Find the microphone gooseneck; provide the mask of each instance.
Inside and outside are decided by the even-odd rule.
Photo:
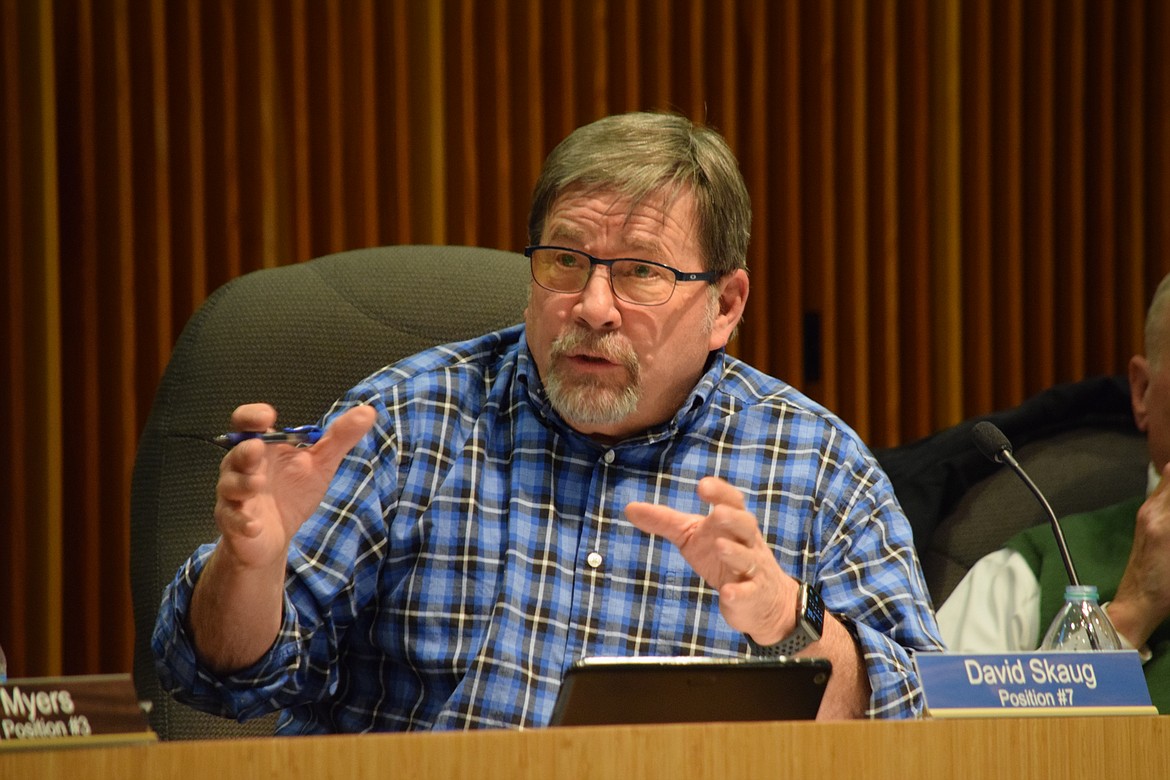
[[[1059,523],[1056,515],[1046,498],[1013,456],[1010,442],[1000,429],[991,422],[985,420],[977,423],[972,430],[972,436],[979,451],[993,461],[1007,464],[1021,479],[1045,509],[1069,580],[1069,584],[1074,585],[1080,584]]]

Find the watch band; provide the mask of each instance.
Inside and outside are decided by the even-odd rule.
[[[825,608],[817,590],[805,582],[801,582],[797,593],[796,622],[793,632],[777,643],[765,646],[757,643],[748,636],[749,643],[754,655],[763,658],[776,658],[794,655],[812,643],[820,639],[823,631]]]

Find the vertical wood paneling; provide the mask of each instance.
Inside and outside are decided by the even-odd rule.
[[[774,117],[769,113],[768,76],[776,73],[781,83],[787,83],[795,71],[787,66],[792,55],[791,39],[768,42],[769,37],[777,34],[764,11],[757,10],[748,21],[750,62],[746,76],[747,89],[748,155],[753,159],[766,160],[770,149],[776,150],[778,159],[784,159],[783,151],[793,149],[792,122],[778,122],[785,115],[782,109]],[[782,288],[772,282],[770,270],[780,264],[762,264],[752,270],[749,279],[749,308],[734,343],[740,354],[752,354],[754,360],[769,360],[775,353],[796,353],[799,318],[795,321],[784,312],[799,311],[798,302],[793,300],[791,281]],[[761,220],[758,212],[753,212],[753,243],[760,256],[776,256],[774,233],[785,234],[784,228],[773,232],[767,220]],[[749,194],[754,204],[769,202],[768,184],[774,177],[762,176],[749,183]],[[775,318],[770,332],[768,318],[759,315],[756,302],[765,296],[770,297]],[[776,211],[776,222],[791,227],[796,212],[781,205]],[[783,104],[794,99],[795,91],[779,89],[778,102]],[[693,16],[688,20],[693,34],[696,22]],[[769,58],[769,47],[779,56]],[[793,6],[785,3],[785,11]],[[692,11],[698,4],[692,3]]]
[[[190,226],[176,236],[176,273],[184,275],[180,286],[186,293],[176,297],[175,316],[171,319],[177,335],[184,324],[183,313],[195,309],[210,290],[207,263],[210,229],[206,207],[208,190],[206,180],[207,140],[204,116],[204,69],[201,0],[187,0],[177,27],[184,32],[168,44],[181,47],[175,70],[185,71],[185,80],[176,80],[170,105],[175,114],[176,148],[186,150],[186,155],[177,161],[177,168],[184,172],[184,179],[176,178],[177,224]]]
[[[101,467],[104,408],[106,388],[116,388],[116,376],[104,385],[101,364],[104,328],[108,328],[113,317],[101,308],[103,246],[116,248],[118,239],[100,228],[112,221],[100,219],[99,203],[113,203],[113,192],[99,194],[99,137],[108,139],[112,134],[99,126],[97,62],[103,54],[97,45],[97,20],[89,3],[81,2],[59,14],[68,27],[62,37],[76,49],[76,59],[63,59],[61,96],[75,99],[76,114],[62,117],[62,144],[70,149],[69,163],[77,165],[73,188],[62,189],[62,222],[76,229],[62,233],[63,303],[63,331],[76,337],[67,345],[62,377],[65,387],[81,389],[63,411],[65,426],[70,432],[70,456],[61,485],[70,485],[71,504],[76,500],[76,508],[68,519],[70,544],[64,551],[65,569],[71,573],[69,588],[64,593],[65,613],[78,619],[69,628],[87,635],[100,631],[100,605],[93,567],[102,549],[99,526],[92,521],[104,510]],[[90,668],[98,644],[70,642],[57,662],[68,668]],[[120,360],[115,347],[111,349],[112,366]],[[116,176],[107,181],[116,185]]]
[[[806,213],[808,219],[807,242],[802,245],[801,252],[808,263],[804,291],[806,309],[819,322],[820,377],[806,380],[807,390],[831,408],[839,408],[837,364],[839,359],[838,314],[833,295],[836,289],[837,227],[836,154],[838,127],[836,123],[836,56],[833,12],[834,6],[826,4],[807,13],[809,43],[808,52],[813,66],[808,74],[808,91],[801,107],[808,125],[808,146],[803,149],[809,164],[803,172],[802,184],[810,207]]]
[[[5,258],[2,274],[4,311],[0,318],[0,412],[4,416],[6,446],[0,449],[0,490],[5,498],[0,555],[0,602],[5,612],[0,621],[0,641],[10,659],[10,675],[19,670],[26,657],[60,666],[62,651],[62,596],[65,590],[61,560],[63,498],[58,480],[63,461],[61,366],[60,233],[58,169],[53,46],[53,9],[42,5],[6,0],[0,6],[0,64],[0,108],[4,110],[0,179],[0,248]]]
[[[934,380],[934,361],[930,359],[937,337],[933,323],[935,276],[932,270],[935,262],[933,235],[938,228],[932,217],[934,174],[932,133],[938,126],[931,113],[933,48],[927,44],[933,39],[932,0],[913,0],[900,6],[898,79],[902,86],[897,103],[900,138],[898,149],[899,196],[897,226],[901,249],[899,260],[901,271],[898,288],[900,306],[898,372],[901,377],[902,431],[928,432],[942,425],[936,412],[938,392]],[[907,351],[923,359],[907,359]]]
[[[1146,302],[1145,280],[1142,270],[1147,264],[1146,239],[1149,222],[1166,222],[1155,214],[1147,215],[1145,205],[1145,184],[1147,175],[1158,176],[1151,166],[1142,97],[1149,94],[1150,84],[1145,72],[1148,54],[1145,37],[1149,21],[1141,4],[1130,4],[1120,16],[1118,46],[1124,64],[1119,76],[1118,113],[1118,153],[1117,250],[1114,260],[1118,288],[1116,318],[1118,325],[1106,355],[1098,355],[1093,370],[1106,372],[1109,366],[1120,365],[1130,354],[1134,345],[1142,343],[1143,313]],[[1155,150],[1161,145],[1156,141],[1151,147]]]
[[[377,53],[379,45],[374,0],[361,0],[357,9],[357,38],[358,74],[354,96],[359,117],[358,142],[352,145],[356,159],[359,199],[353,211],[361,216],[361,224],[357,232],[360,246],[377,246],[382,228],[379,217],[381,196],[378,178],[380,154],[378,139],[378,104]]]
[[[1170,4],[1152,3],[1145,5],[1151,21],[1146,27],[1147,74],[1149,78],[1148,98],[1142,103],[1150,115],[1146,118],[1151,164],[1146,167],[1146,178],[1148,197],[1144,209],[1151,217],[1147,220],[1148,242],[1147,289],[1152,289],[1166,268],[1165,260],[1155,254],[1170,245],[1170,219],[1163,218],[1170,212],[1170,150],[1164,140],[1170,137],[1170,52],[1165,44],[1165,33],[1170,25]]]
[[[870,403],[872,396],[870,360],[873,350],[870,334],[870,299],[873,291],[870,258],[873,249],[867,226],[870,206],[868,195],[870,142],[878,136],[867,120],[866,99],[874,87],[867,60],[868,3],[842,5],[840,21],[832,26],[838,29],[840,66],[838,79],[840,83],[839,143],[832,156],[840,166],[838,177],[840,184],[835,208],[841,212],[837,227],[840,272],[825,287],[836,299],[834,320],[840,322],[839,335],[833,340],[841,346],[837,368],[841,391],[837,406],[840,413],[868,431],[872,410]],[[853,392],[844,391],[847,384]]]
[[[312,203],[310,195],[310,148],[308,128],[311,114],[309,108],[307,37],[309,33],[305,9],[306,0],[291,0],[286,44],[290,53],[288,59],[282,59],[289,91],[282,104],[292,111],[284,116],[284,124],[288,132],[286,142],[291,150],[291,168],[287,182],[292,196],[291,218],[292,252],[290,259],[299,259],[312,256]]]
[[[380,39],[390,45],[390,56],[380,60],[382,67],[388,67],[390,72],[379,79],[384,88],[390,88],[390,113],[383,117],[382,132],[383,143],[391,147],[390,159],[393,163],[393,169],[385,178],[391,185],[388,193],[387,228],[381,236],[397,236],[400,243],[415,243],[419,241],[412,227],[411,210],[410,146],[403,141],[410,119],[410,99],[408,85],[412,79],[414,64],[409,56],[407,43],[411,38],[406,19],[406,10],[409,0],[394,0],[389,18],[380,30]]]
[[[427,3],[424,15],[422,33],[425,37],[426,46],[416,66],[421,64],[423,83],[429,98],[426,102],[423,127],[431,130],[418,133],[416,140],[422,141],[419,145],[430,170],[430,176],[424,178],[422,184],[426,188],[420,195],[430,192],[430,218],[424,223],[428,229],[423,240],[437,244],[447,243],[447,225],[450,205],[445,198],[446,156],[444,146],[440,143],[426,143],[428,137],[442,136],[440,128],[445,127],[446,120],[445,107],[447,99],[446,81],[442,77],[443,61],[446,54],[447,42],[443,35],[443,17],[439,3]]]
[[[319,51],[320,59],[318,64],[324,75],[319,105],[315,107],[324,121],[325,145],[323,185],[327,194],[325,213],[328,217],[324,253],[338,252],[346,247],[346,220],[353,203],[344,194],[346,185],[343,161],[345,142],[343,120],[351,116],[350,108],[343,101],[342,67],[345,59],[336,55],[344,48],[339,18],[343,4],[326,2],[318,9],[323,18],[323,26],[316,31],[321,36],[323,48]]]
[[[172,196],[175,190],[171,177],[171,129],[168,108],[168,85],[170,80],[167,58],[167,18],[162,5],[150,5],[145,19],[137,20],[146,51],[142,53],[142,76],[148,80],[143,89],[148,98],[149,110],[136,114],[147,119],[135,136],[144,140],[149,150],[147,180],[150,195],[145,199],[144,214],[151,229],[148,236],[141,242],[142,256],[155,258],[145,269],[139,263],[134,273],[150,280],[149,298],[137,307],[143,324],[138,330],[144,340],[139,350],[142,360],[136,368],[136,409],[148,409],[151,397],[147,391],[165,367],[175,338],[171,317],[174,293],[172,277],[176,259],[173,255]]]
[[[873,117],[876,157],[866,161],[873,172],[870,188],[876,200],[868,235],[874,249],[873,266],[878,273],[874,313],[867,325],[876,336],[872,351],[872,393],[877,400],[869,435],[876,440],[896,441],[900,434],[900,415],[903,404],[903,385],[899,370],[901,363],[899,344],[900,303],[898,293],[900,281],[899,262],[902,252],[898,215],[900,196],[899,168],[904,162],[899,155],[898,143],[900,131],[898,107],[901,96],[897,77],[900,58],[897,35],[899,25],[898,6],[888,2],[878,8],[872,27],[876,44],[867,65],[875,75],[879,87],[870,101],[869,112]]]
[[[27,132],[15,125],[11,119],[25,115],[22,109],[29,101],[24,97],[26,60],[41,53],[35,48],[31,53],[19,44],[23,38],[18,0],[5,0],[0,5],[0,61],[4,65],[0,85],[0,107],[5,118],[3,141],[3,180],[0,226],[3,251],[8,258],[26,256],[25,239],[26,225],[31,226],[39,216],[27,213],[21,197]],[[14,660],[27,656],[27,648],[49,640],[50,632],[30,621],[29,569],[35,566],[30,559],[30,524],[23,520],[28,516],[30,491],[19,487],[28,484],[29,465],[25,459],[13,456],[13,448],[0,449],[0,488],[7,497],[12,519],[6,544],[0,547],[0,602],[9,604],[9,625],[0,624],[0,644]],[[4,263],[0,334],[4,360],[0,367],[7,381],[0,381],[0,413],[12,422],[12,441],[23,443],[26,439],[28,391],[14,379],[26,373],[28,364],[24,302],[28,297],[24,288],[25,263]],[[30,391],[40,379],[31,377]]]
[[[525,164],[527,156],[521,150],[531,145],[525,138],[525,120],[529,112],[525,111],[525,80],[516,76],[524,71],[524,51],[530,38],[526,33],[522,17],[512,10],[496,13],[490,30],[493,39],[506,41],[507,45],[497,48],[491,73],[495,85],[485,85],[483,92],[492,111],[491,137],[493,145],[502,151],[497,155],[476,155],[490,165],[484,167],[500,192],[519,192],[535,180],[538,168]],[[518,199],[508,197],[487,199],[481,198],[492,206],[482,244],[520,248],[527,243],[524,239],[527,211],[518,208]]]
[[[928,346],[933,364],[932,398],[935,415],[931,422],[934,427],[943,427],[947,421],[961,419],[966,408],[962,369],[964,337],[961,301],[962,241],[964,230],[961,219],[961,162],[962,130],[967,119],[961,113],[960,64],[956,57],[962,54],[957,4],[945,3],[928,7],[930,21],[932,86],[930,114],[933,120],[931,143],[931,206],[929,214],[932,225],[931,266],[933,306],[931,327],[935,333]],[[981,323],[970,323],[975,329]]]
[[[1028,294],[1022,319],[1024,351],[1028,358],[1025,364],[1026,386],[1041,387],[1050,384],[1055,374],[1053,330],[1051,326],[1054,315],[1051,296],[1041,292],[1051,289],[1053,259],[1057,250],[1057,219],[1056,194],[1062,185],[1057,184],[1056,128],[1063,125],[1056,117],[1055,77],[1058,70],[1056,59],[1054,8],[1050,5],[1025,5],[1024,28],[1032,31],[1024,70],[1027,86],[1021,113],[1025,126],[1025,159],[1031,161],[1026,170],[1024,195],[1030,226],[1023,236],[1028,263],[1023,277]]]
[[[66,459],[66,446],[70,444],[69,457],[75,457],[64,426],[63,408],[70,397],[62,385],[62,342],[66,337],[60,329],[61,315],[60,188],[57,141],[51,130],[57,126],[55,81],[57,68],[49,52],[53,35],[53,15],[42,6],[29,39],[38,43],[29,53],[37,58],[36,100],[21,105],[35,105],[34,124],[25,138],[30,142],[26,151],[39,175],[25,191],[39,196],[29,200],[37,205],[38,217],[30,221],[26,253],[14,256],[39,258],[41,266],[29,275],[38,282],[35,288],[26,288],[25,301],[34,301],[39,306],[27,344],[31,352],[29,363],[11,376],[21,376],[28,390],[25,411],[31,414],[15,426],[24,436],[14,439],[25,444],[15,455],[35,465],[22,484],[28,487],[26,507],[30,510],[33,528],[27,528],[29,581],[22,586],[28,589],[29,623],[36,626],[34,634],[44,642],[27,648],[32,657],[40,657],[50,664],[61,662],[64,640],[60,627],[63,621],[62,594],[67,589],[61,555],[66,540],[63,520],[65,508],[64,490],[57,480]],[[21,520],[19,512],[12,517],[13,524]]]
[[[1058,231],[1057,253],[1052,264],[1053,274],[1047,286],[1040,286],[1035,292],[1042,297],[1052,294],[1054,315],[1051,325],[1055,347],[1054,372],[1049,380],[1073,368],[1083,347],[1079,332],[1080,314],[1079,298],[1083,290],[1083,266],[1069,261],[1085,256],[1087,206],[1085,149],[1087,140],[1084,119],[1086,107],[1085,77],[1085,3],[1081,0],[1071,0],[1057,13],[1058,31],[1065,28],[1058,38],[1057,83],[1063,94],[1056,127],[1057,165],[1056,214],[1067,218],[1063,229]]]
[[[14,516],[0,540],[1,583],[18,631],[0,620],[0,636],[18,673],[113,671],[130,668],[126,577],[128,481],[136,439],[173,341],[193,310],[215,286],[253,269],[376,243],[471,243],[517,250],[524,242],[528,192],[546,153],[575,126],[611,112],[650,108],[676,110],[719,127],[739,156],[753,201],[752,294],[735,352],[822,400],[877,447],[909,440],[974,414],[1010,405],[1055,382],[1120,371],[1140,342],[1144,306],[1170,264],[1170,53],[1170,9],[1155,0],[1044,0],[1023,4],[976,0],[733,0],[576,0],[280,2],[124,0],[3,0],[4,207],[5,283],[0,398],[21,457],[7,456],[0,478]]]
[[[136,265],[141,263],[136,236],[149,233],[152,227],[141,222],[139,207],[143,193],[136,188],[135,169],[153,158],[153,138],[135,139],[132,119],[135,111],[149,113],[148,92],[135,92],[131,69],[130,3],[118,0],[113,11],[114,112],[116,140],[112,162],[116,171],[115,213],[111,215],[116,229],[117,241],[106,245],[110,251],[99,274],[108,295],[103,320],[111,326],[104,340],[102,361],[114,369],[100,380],[112,392],[103,395],[102,471],[102,501],[99,508],[85,507],[85,522],[97,530],[92,534],[100,543],[94,548],[78,552],[85,555],[80,566],[97,597],[92,619],[87,616],[88,636],[108,630],[122,641],[100,644],[95,648],[80,644],[90,665],[110,669],[132,648],[130,610],[111,611],[109,606],[129,604],[129,544],[124,528],[108,529],[106,519],[129,517],[129,496],[123,487],[129,484],[140,425],[135,367],[141,358],[136,335],[139,329]],[[75,646],[66,644],[68,654]],[[144,162],[135,164],[136,155]],[[120,410],[110,415],[106,410]]]
[[[245,89],[254,89],[258,113],[256,128],[258,152],[255,156],[255,180],[258,258],[265,267],[287,262],[288,255],[285,249],[288,244],[285,232],[287,224],[280,219],[280,210],[283,205],[279,190],[279,172],[287,167],[288,159],[282,154],[278,139],[277,118],[280,82],[276,66],[275,13],[271,0],[263,0],[255,4],[255,39],[252,45],[256,54],[255,67],[250,78],[244,79]]]
[[[996,326],[996,349],[990,357],[994,380],[982,405],[975,408],[998,408],[1012,404],[1011,399],[1024,397],[1024,367],[1027,357],[1017,333],[1026,306],[1022,238],[1027,229],[1022,194],[1024,172],[1027,162],[1022,151],[1023,61],[1021,39],[1021,6],[1009,2],[997,8],[992,22],[993,28],[1001,31],[996,47],[996,98],[992,108],[996,115],[994,142],[995,157],[989,168],[997,178],[992,205],[994,210],[992,260],[997,279],[991,294],[990,325]]]
[[[244,13],[237,13],[235,0],[220,0],[216,5],[207,4],[208,16],[214,16],[213,36],[206,42],[210,55],[207,61],[214,76],[205,83],[208,93],[208,102],[217,120],[208,124],[209,135],[219,149],[210,168],[216,178],[208,181],[210,185],[207,195],[209,211],[215,215],[212,231],[222,234],[220,253],[207,256],[208,266],[218,266],[217,273],[209,279],[215,287],[247,270],[242,266],[241,243],[242,238],[240,176],[241,149],[239,144],[241,116],[238,83],[241,53],[237,37],[237,29]]]
[[[962,371],[967,376],[989,376],[993,370],[992,357],[997,341],[997,331],[1004,322],[1000,315],[1005,314],[991,298],[997,264],[992,247],[992,182],[993,162],[992,135],[992,94],[998,87],[994,84],[991,63],[998,52],[992,52],[991,10],[989,6],[971,4],[962,6],[960,49],[961,71],[965,76],[959,109],[962,119],[959,128],[963,167],[958,171],[962,222],[960,241],[962,262],[957,276],[961,280],[962,322],[971,328],[972,338],[964,340]],[[991,384],[981,382],[968,384],[963,402],[982,408],[991,408]]]

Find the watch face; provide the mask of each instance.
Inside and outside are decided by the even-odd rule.
[[[825,611],[824,603],[816,589],[811,586],[805,586],[805,601],[802,618],[819,638],[823,630]]]

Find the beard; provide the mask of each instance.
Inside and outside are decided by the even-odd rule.
[[[575,328],[559,336],[551,345],[549,374],[545,386],[551,406],[566,420],[579,425],[607,425],[617,423],[631,415],[635,411],[642,396],[641,369],[636,352],[614,333],[597,334]],[[615,378],[575,374],[569,365],[567,356],[581,352],[601,357],[625,368],[625,376]]]

